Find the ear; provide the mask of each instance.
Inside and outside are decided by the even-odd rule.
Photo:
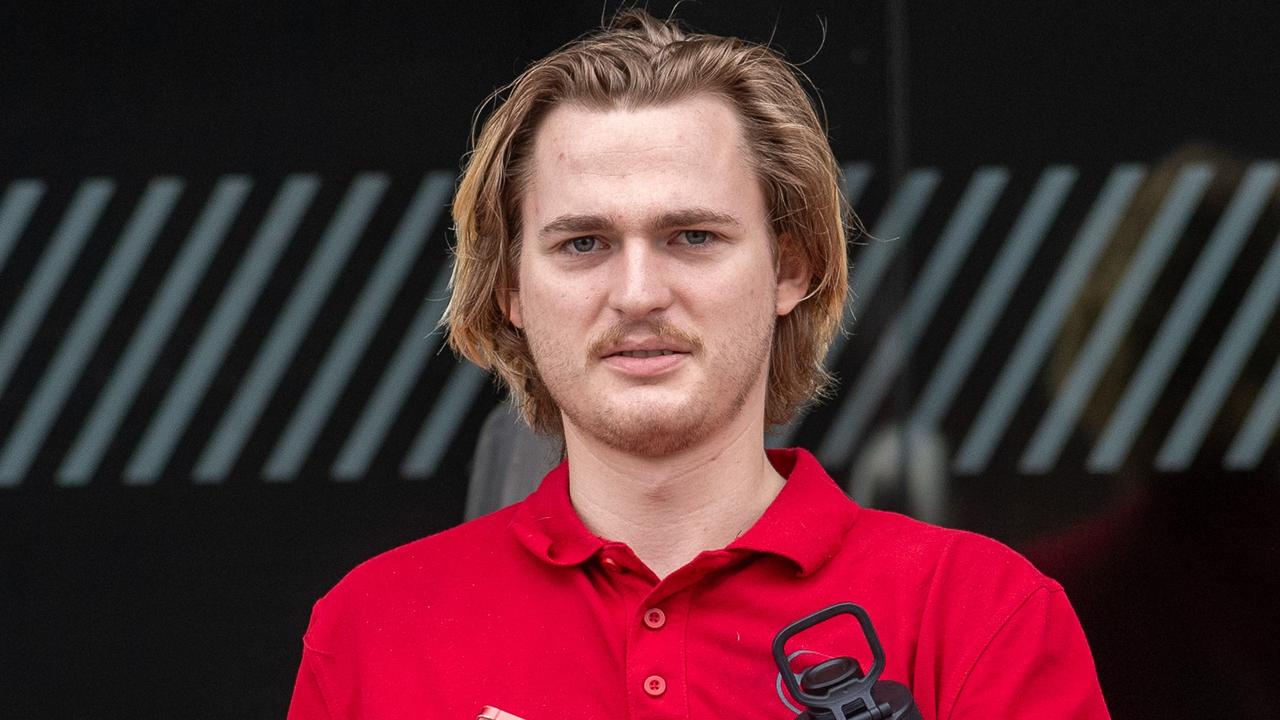
[[[522,309],[518,289],[507,289],[498,291],[497,296],[500,307],[503,313],[515,328],[524,329]]]
[[[797,249],[791,237],[784,235],[778,238],[776,313],[779,316],[787,315],[807,296],[812,278],[812,272],[807,259],[804,254]]]

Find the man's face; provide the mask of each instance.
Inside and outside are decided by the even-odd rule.
[[[507,296],[509,318],[526,333],[539,374],[561,409],[567,434],[591,437],[629,453],[654,456],[677,452],[750,419],[762,424],[769,353],[776,316],[789,312],[804,294],[809,280],[808,269],[783,262],[780,282],[763,195],[746,157],[735,111],[717,97],[701,96],[671,104],[636,110],[597,111],[566,104],[552,110],[536,133],[531,159],[531,176],[523,202],[519,288]]]

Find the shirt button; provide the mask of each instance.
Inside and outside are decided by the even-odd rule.
[[[659,629],[665,625],[666,617],[664,611],[658,608],[651,608],[644,613],[643,621],[646,626],[652,629]]]
[[[665,692],[666,686],[666,682],[664,678],[658,675],[651,675],[644,680],[644,689],[647,694],[653,697],[661,696]]]
[[[610,557],[605,557],[602,561],[603,566],[608,570],[615,572],[619,572],[622,568],[617,562],[617,561]]]

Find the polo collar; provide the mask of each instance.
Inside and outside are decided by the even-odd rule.
[[[860,509],[830,478],[813,455],[802,449],[767,450],[770,461],[786,481],[782,490],[758,520],[725,550],[774,554],[789,559],[798,567],[800,575],[809,575],[836,555],[857,518]],[[569,494],[569,472],[567,462],[563,462],[547,474],[538,488],[516,508],[511,527],[516,536],[536,557],[554,565],[567,566],[581,564],[596,554],[607,543],[587,529],[572,506]]]
[[[774,554],[790,559],[799,567],[801,576],[811,574],[837,554],[843,546],[845,538],[856,521],[860,508],[836,485],[813,455],[804,449],[768,450],[769,458],[778,472],[787,479],[783,489],[758,520],[751,527],[727,547],[731,550],[747,550]]]
[[[572,505],[569,494],[568,462],[564,460],[545,475],[539,487],[518,505],[511,526],[517,537],[535,556],[551,564],[567,566],[583,563],[605,545],[605,541],[589,531],[582,522]]]

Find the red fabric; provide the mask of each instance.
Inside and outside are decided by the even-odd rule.
[[[909,686],[925,718],[1107,718],[1087,642],[1061,588],[1009,548],[977,535],[930,526],[899,515],[860,508],[846,497],[807,451],[771,451],[770,458],[788,483],[754,526],[725,549],[705,552],[660,582],[625,545],[600,539],[585,529],[568,500],[568,468],[555,468],[527,501],[380,555],[356,568],[314,606],[289,718],[472,719],[487,704],[531,720],[630,718],[772,719],[794,718],[778,696],[770,645],[775,634],[792,621],[836,602],[853,601],[868,610],[888,657],[883,677]],[[852,622],[832,621],[805,633],[794,647],[815,651],[804,658],[853,654],[868,669],[872,661]]]

